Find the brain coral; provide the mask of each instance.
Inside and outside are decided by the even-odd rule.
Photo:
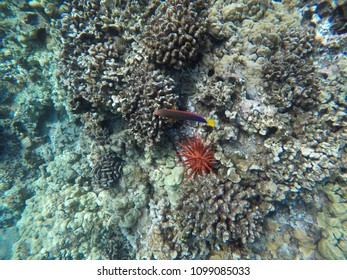
[[[102,157],[94,168],[94,175],[102,187],[108,188],[113,186],[120,179],[122,172],[122,170],[123,160],[115,154],[112,153],[105,155]]]
[[[195,60],[205,40],[206,27],[204,17],[202,11],[207,5],[202,1],[174,0],[164,1],[149,21],[149,23],[146,27],[144,40],[147,52],[150,60],[158,64],[163,65],[177,69],[181,69],[190,62]]]

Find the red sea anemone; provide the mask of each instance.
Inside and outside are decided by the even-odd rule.
[[[176,154],[182,158],[180,161],[185,167],[184,173],[191,169],[188,175],[185,180],[185,183],[193,174],[195,179],[197,175],[203,175],[203,173],[209,174],[207,173],[214,172],[212,168],[217,164],[213,151],[208,151],[210,144],[204,146],[203,142],[201,137],[199,138],[194,135],[193,141],[186,136],[187,143],[185,144],[178,142],[178,144],[184,151],[178,151]]]

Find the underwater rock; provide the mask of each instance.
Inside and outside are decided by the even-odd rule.
[[[130,209],[129,212],[127,212],[123,218],[119,223],[120,226],[125,228],[129,228],[133,227],[136,223],[138,219],[141,214],[141,213],[138,209],[134,208],[132,209]]]

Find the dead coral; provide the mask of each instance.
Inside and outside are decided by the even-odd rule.
[[[202,48],[205,41],[206,26],[202,10],[207,7],[205,1],[196,1],[192,2],[187,0],[172,0],[163,2],[155,14],[150,20],[145,31],[145,43],[147,52],[150,60],[158,64],[177,69],[181,69],[190,62],[196,60],[197,56]]]

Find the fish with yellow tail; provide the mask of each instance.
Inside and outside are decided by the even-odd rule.
[[[160,109],[156,111],[155,110],[154,115],[163,117],[168,118],[174,120],[184,120],[195,121],[205,123],[212,127],[216,126],[214,120],[210,119],[206,119],[200,115],[192,112],[179,110],[173,109]]]

